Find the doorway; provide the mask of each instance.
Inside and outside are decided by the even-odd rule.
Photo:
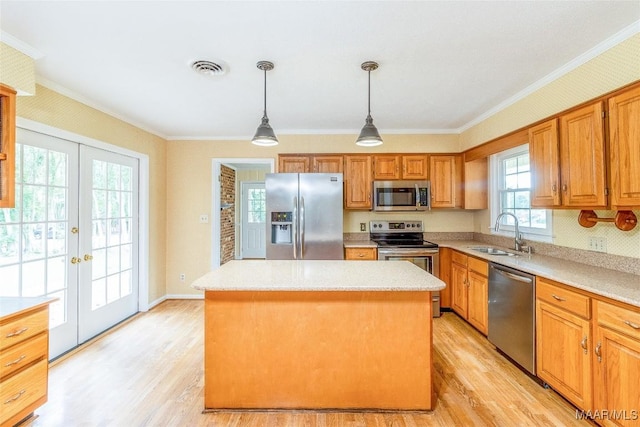
[[[138,311],[139,276],[138,271],[138,231],[139,165],[138,159],[88,146],[60,138],[19,128],[17,132],[16,155],[16,208],[0,210],[0,276],[3,280],[0,295],[7,297],[29,297],[42,296],[59,298],[50,307],[50,357],[55,358]]]
[[[221,253],[220,236],[221,238],[220,214],[222,208],[220,182],[221,168],[223,165],[231,168],[236,171],[236,185],[240,187],[242,182],[258,182],[263,181],[264,173],[273,173],[275,169],[275,161],[271,158],[218,158],[212,160],[212,211],[211,244],[212,248],[211,269],[216,269],[221,265],[220,261]],[[242,232],[241,209],[239,203],[235,203],[233,208],[235,212],[236,223],[238,224],[236,235],[236,242],[240,242],[242,238]],[[241,259],[240,244],[236,244],[236,257]]]

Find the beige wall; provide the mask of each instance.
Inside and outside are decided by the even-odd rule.
[[[35,63],[33,59],[19,51],[1,42],[0,43],[0,82],[11,87],[17,91],[19,95],[31,95],[35,94],[36,88]]]
[[[35,96],[17,96],[17,116],[81,135],[148,155],[150,172],[149,221],[150,238],[149,247],[149,301],[152,302],[164,296],[166,292],[165,284],[166,278],[165,266],[166,262],[166,193],[165,189],[166,179],[166,141],[158,137],[74,100],[59,94],[38,84]]]

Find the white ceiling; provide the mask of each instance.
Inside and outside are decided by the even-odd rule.
[[[367,109],[367,73],[359,67],[364,60],[376,60],[381,68],[371,73],[372,115],[380,133],[458,132],[552,77],[640,30],[640,1],[630,1],[136,1],[0,1],[0,27],[5,43],[25,44],[43,54],[35,63],[38,82],[168,139],[250,139],[261,119],[263,104],[263,72],[255,68],[258,60],[272,60],[276,68],[267,74],[268,114],[275,133],[356,133],[364,125]],[[219,76],[197,75],[189,66],[195,60],[210,60],[227,63],[229,71]]]

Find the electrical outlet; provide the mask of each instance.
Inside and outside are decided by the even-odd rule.
[[[208,223],[209,221],[208,215],[206,214],[201,214],[199,218],[199,222],[202,223]]]
[[[186,278],[185,274],[183,273],[182,273],[179,275],[180,281],[184,282]]]
[[[360,223],[360,231],[364,231],[362,232],[366,231],[366,223]]]
[[[607,251],[607,242],[605,237],[590,237],[589,240],[589,250],[606,253]]]

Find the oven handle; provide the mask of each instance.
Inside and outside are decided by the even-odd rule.
[[[432,249],[382,249],[378,248],[378,255],[395,256],[424,256],[426,257],[435,255],[439,253],[439,249],[430,250]]]

